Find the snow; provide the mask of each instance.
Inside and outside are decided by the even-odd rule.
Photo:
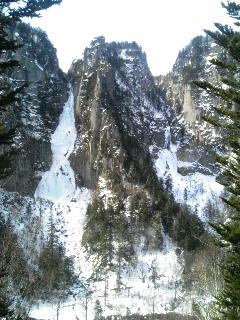
[[[123,92],[124,91],[128,91],[129,89],[122,79],[121,79],[120,75],[116,72],[115,77],[116,82]]]
[[[170,179],[171,181],[174,198],[177,202],[185,204],[191,208],[192,212],[196,212],[201,219],[205,221],[207,219],[205,215],[205,209],[209,202],[218,202],[219,207],[221,207],[220,200],[219,198],[224,190],[223,186],[216,182],[216,176],[203,174],[199,172],[190,173],[186,175],[183,175],[178,172],[178,167],[190,167],[194,165],[193,163],[179,161],[177,158],[177,150],[178,146],[170,143],[170,149],[160,149],[155,163],[156,170],[159,178],[162,178],[165,182]],[[169,142],[170,137],[167,134],[165,145]],[[155,148],[152,145],[150,152]]]
[[[119,54],[119,57],[124,60],[131,61],[132,61],[134,60],[135,59],[128,54],[132,51],[128,49],[129,50],[125,49],[122,49]]]
[[[181,274],[184,267],[183,258],[175,253],[176,248],[168,236],[163,234],[164,243],[162,252],[156,251],[144,252],[144,237],[141,245],[136,249],[138,254],[138,263],[134,266],[128,266],[121,272],[120,277],[121,285],[117,287],[117,275],[112,272],[105,274],[102,280],[94,283],[92,287],[87,288],[79,293],[75,299],[72,298],[61,304],[58,314],[58,320],[73,320],[78,317],[81,318],[86,317],[86,310],[88,319],[94,319],[94,308],[96,300],[100,302],[104,316],[109,316],[115,314],[125,315],[129,312],[132,314],[136,313],[145,314],[170,312],[172,310],[173,304],[179,301],[174,311],[184,313],[190,313],[192,301],[185,299],[183,304],[180,301],[184,295],[181,284]],[[37,319],[47,319],[56,320],[57,310],[57,304],[44,304],[39,307],[35,307],[32,311],[31,316]],[[86,308],[86,300],[87,302],[87,311]]]
[[[75,258],[75,269],[79,274],[81,265],[81,269],[85,271],[86,276],[90,276],[92,271],[85,264],[84,255],[81,244],[85,219],[85,215],[88,205],[91,200],[91,192],[85,188],[80,189],[76,187],[74,172],[70,165],[69,158],[73,150],[77,135],[75,126],[74,109],[74,99],[72,90],[70,90],[69,98],[65,105],[59,120],[59,124],[51,138],[52,162],[50,170],[42,174],[42,178],[35,192],[35,198],[40,205],[43,203],[43,199],[48,200],[42,209],[44,218],[43,223],[45,234],[50,215],[57,225],[59,230],[63,230],[60,236],[60,241],[65,244],[67,254]]]
[[[51,217],[61,232],[59,236],[60,241],[65,244],[66,254],[74,258],[74,265],[76,273],[81,275],[81,277],[88,278],[92,275],[92,269],[87,260],[81,244],[85,220],[85,216],[88,205],[91,200],[91,192],[84,188],[80,189],[76,187],[74,173],[70,165],[69,158],[73,150],[77,134],[75,126],[74,109],[74,99],[72,90],[70,90],[69,98],[65,105],[59,120],[59,124],[51,138],[52,160],[52,164],[50,170],[42,174],[42,178],[35,192],[35,197],[37,205],[41,208],[43,230],[46,239],[47,233],[47,225]],[[41,304],[39,308],[35,308],[31,311],[31,315],[37,319],[42,318],[47,319],[51,318],[51,313],[55,315],[55,310],[58,306],[53,304],[49,310],[49,305]]]
[[[107,180],[103,177],[100,176],[99,178],[98,185],[99,193],[99,197],[103,200],[105,209],[107,209],[112,204],[114,208],[114,199],[115,197],[112,191],[109,189],[107,184],[108,184]]]
[[[171,141],[171,137],[170,126],[168,126],[165,130],[165,148],[169,148],[167,147],[169,146]]]
[[[79,277],[81,288],[72,288],[75,295],[59,305],[57,301],[50,303],[42,303],[32,308],[30,316],[36,319],[66,320],[87,318],[91,320],[95,318],[94,309],[96,300],[100,301],[105,316],[116,314],[124,315],[129,312],[142,314],[163,313],[173,311],[186,314],[191,313],[194,296],[192,292],[188,295],[183,287],[182,273],[185,265],[183,256],[161,227],[163,242],[162,249],[146,251],[145,239],[142,235],[140,243],[134,247],[136,257],[132,264],[127,264],[118,271],[101,274],[102,279],[95,280],[98,270],[94,270],[98,262],[94,256],[89,257],[82,245],[82,240],[84,229],[87,208],[93,196],[89,190],[76,187],[74,172],[71,168],[69,158],[72,153],[82,148],[89,143],[89,135],[84,131],[77,137],[74,115],[74,99],[72,89],[59,120],[59,124],[51,138],[52,162],[49,172],[36,172],[41,176],[41,180],[35,192],[35,201],[25,198],[25,203],[20,211],[18,205],[12,205],[11,213],[15,220],[14,229],[29,253],[29,247],[39,252],[42,244],[41,239],[47,239],[49,219],[53,220],[59,233],[59,239],[65,246],[67,255],[73,257],[75,272]],[[216,201],[224,188],[216,182],[216,177],[198,172],[183,175],[179,173],[179,168],[194,168],[195,163],[181,161],[176,157],[179,146],[172,143],[171,131],[176,129],[171,123],[171,118],[174,112],[161,103],[157,108],[153,105],[153,101],[147,94],[135,76],[136,68],[134,61],[133,54],[130,50],[124,49],[118,52],[125,68],[126,78],[116,71],[115,76],[115,81],[122,92],[127,91],[131,95],[131,100],[127,105],[130,117],[136,128],[127,134],[137,136],[146,128],[146,136],[158,136],[158,145],[153,144],[149,149],[154,156],[157,174],[165,183],[171,178],[173,196],[178,202],[186,204],[204,220],[206,219],[204,210],[209,200]],[[103,201],[105,208],[116,206],[117,200],[111,188],[111,181],[105,177],[104,170],[97,183],[97,194]],[[37,107],[33,107],[29,116],[25,114],[23,120],[26,125],[41,121],[37,117]],[[111,134],[111,125],[107,123],[102,126],[100,135]],[[124,199],[126,218],[130,213],[130,197]],[[31,219],[22,213],[30,204],[32,214]],[[82,81],[87,82],[93,73],[86,72]],[[148,84],[146,74],[141,81],[145,81],[146,88]],[[119,243],[113,240],[113,246],[118,249]],[[34,239],[28,235],[36,233],[38,238]],[[117,156],[121,151],[117,148],[113,153]],[[43,71],[41,67],[35,59],[36,66]],[[35,132],[35,138],[40,138],[39,134]],[[106,109],[101,109],[102,113],[107,113]],[[10,201],[15,204],[13,196]],[[34,248],[30,245],[34,241]],[[136,185],[132,188],[141,187]]]
[[[41,66],[40,65],[36,59],[35,58],[34,62],[37,67],[42,71],[44,71],[43,67]]]

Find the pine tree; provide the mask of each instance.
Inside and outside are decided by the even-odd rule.
[[[72,257],[66,256],[66,251],[63,245],[59,239],[58,232],[55,226],[52,216],[50,216],[48,227],[48,239],[41,251],[38,263],[40,273],[38,283],[39,298],[44,299],[48,298],[51,299],[57,299],[57,303],[61,302],[68,296],[70,292],[70,288],[78,281],[74,272],[73,261]]]
[[[39,269],[41,273],[41,277],[40,284],[41,286],[40,291],[43,290],[45,297],[47,296],[52,299],[53,298],[59,298],[64,299],[68,295],[70,287],[74,284],[75,280],[76,280],[73,268],[73,261],[71,257],[67,257],[64,246],[59,240],[58,233],[51,215],[50,218],[48,228],[48,240],[46,244],[42,249],[39,259]]]
[[[95,313],[95,315],[94,320],[101,320],[103,318],[102,313],[103,315],[103,311],[99,300],[96,300],[94,309]]]
[[[25,302],[30,298],[31,286],[30,279],[33,274],[33,270],[28,264],[23,251],[18,244],[17,237],[14,233],[10,222],[5,222],[2,216],[0,214],[0,250],[1,254],[0,259],[0,319],[13,320],[20,319],[26,319],[25,314],[26,313],[25,306]]]
[[[226,319],[235,320],[240,319],[240,139],[239,141],[240,133],[240,32],[238,31],[240,26],[240,4],[230,1],[222,5],[227,11],[228,15],[234,19],[234,28],[217,23],[215,25],[217,30],[214,32],[208,30],[204,31],[215,40],[214,41],[226,51],[228,59],[224,61],[212,58],[211,63],[221,69],[226,76],[222,77],[220,86],[204,81],[195,81],[196,85],[205,90],[210,94],[221,98],[227,106],[226,108],[220,106],[214,108],[220,119],[212,118],[204,118],[210,123],[217,127],[223,128],[226,132],[228,137],[227,141],[230,155],[225,157],[215,156],[224,169],[224,178],[222,183],[230,194],[229,198],[223,200],[232,210],[231,215],[225,223],[215,224],[211,224],[218,236],[216,241],[217,245],[227,249],[227,257],[223,266],[223,287],[216,297],[216,309],[219,314],[216,319]]]

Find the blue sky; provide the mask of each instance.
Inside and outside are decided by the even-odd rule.
[[[42,18],[30,20],[31,24],[46,31],[50,39],[57,50],[60,65],[63,70],[67,71],[73,59],[80,58],[85,47],[88,46],[92,39],[97,36],[104,35],[107,41],[135,41],[142,46],[147,55],[150,69],[154,75],[163,74],[170,70],[174,62],[179,51],[195,36],[203,33],[203,29],[214,29],[213,22],[217,22],[228,23],[229,19],[226,14],[224,9],[221,9],[221,0],[63,0],[62,5],[52,7],[47,10],[42,12]]]

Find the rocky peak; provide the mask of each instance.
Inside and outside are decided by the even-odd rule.
[[[91,172],[88,176],[87,181],[91,180],[99,173],[98,159],[102,158],[101,136],[107,135],[108,139],[115,136],[116,140],[116,149],[124,150],[125,156],[132,159],[136,157],[136,152],[129,146],[133,144],[143,150],[142,157],[149,157],[148,147],[155,134],[158,143],[164,144],[164,134],[160,131],[165,129],[171,117],[160,94],[158,89],[155,87],[153,78],[149,70],[146,60],[146,56],[135,42],[131,43],[121,42],[123,43],[105,43],[103,38],[94,40],[91,44],[91,47],[86,49],[83,60],[79,60],[74,62],[70,69],[69,74],[74,90],[76,104],[75,109],[79,133],[78,137],[79,141],[79,145],[84,146],[87,142],[91,158],[91,164],[86,168],[85,172],[90,172],[88,168],[92,168]],[[162,128],[156,133],[154,117],[157,110],[163,114],[160,126],[160,117],[158,128]],[[116,158],[109,155],[108,158],[110,162],[115,162]],[[84,134],[80,134],[83,130],[87,130]],[[109,144],[113,146],[113,142],[109,140]],[[92,180],[91,186],[95,185]],[[106,138],[103,140],[106,145]],[[82,156],[78,154],[78,159]],[[85,137],[83,141],[81,137]]]

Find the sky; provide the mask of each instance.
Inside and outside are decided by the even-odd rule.
[[[54,6],[42,12],[42,17],[33,19],[29,21],[34,27],[39,27],[45,31],[56,49],[60,66],[66,73],[75,58],[81,58],[84,50],[95,37],[104,35],[107,42],[114,41],[136,41],[146,51],[148,63],[153,75],[165,74],[169,71],[174,63],[178,53],[183,48],[197,35],[204,34],[203,29],[207,29],[214,30],[214,22],[228,23],[231,20],[227,16],[224,9],[221,8],[221,0],[63,0],[61,5]]]

